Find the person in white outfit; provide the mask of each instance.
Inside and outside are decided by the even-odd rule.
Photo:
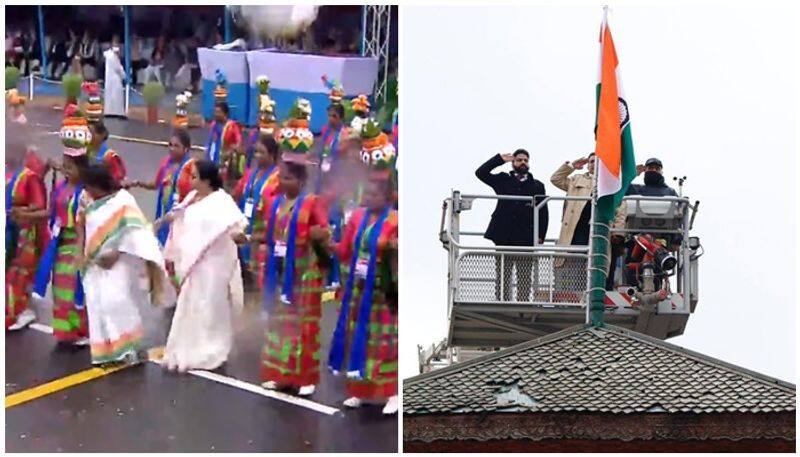
[[[171,371],[185,372],[194,369],[213,370],[225,363],[233,344],[233,322],[235,315],[243,309],[243,286],[237,244],[245,244],[249,239],[244,233],[248,220],[231,197],[222,188],[222,180],[216,167],[211,161],[202,160],[195,163],[192,172],[192,191],[164,219],[172,223],[165,249],[166,264],[179,288],[177,304],[165,350],[162,366]]]
[[[125,78],[125,74],[124,69],[120,61],[119,48],[115,46],[104,52],[105,64],[104,105],[104,116],[125,116],[124,95],[124,89],[123,82]]]

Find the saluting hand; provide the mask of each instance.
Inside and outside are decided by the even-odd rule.
[[[580,158],[572,162],[572,167],[577,170],[579,170],[583,168],[589,161],[589,159],[587,158]]]
[[[636,166],[636,168],[637,176],[646,171],[646,169],[645,165],[640,164]]]
[[[503,162],[510,162],[514,160],[514,158],[513,154],[507,153],[509,154],[500,154],[501,158],[505,161]]]

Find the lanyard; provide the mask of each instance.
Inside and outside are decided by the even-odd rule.
[[[335,130],[328,128],[323,136],[323,145],[327,146],[331,133],[334,133],[334,137],[332,142],[329,148],[330,154],[334,154],[338,147],[338,144],[342,127],[341,125]]]
[[[173,173],[170,193],[168,199],[166,212],[172,209],[173,203],[173,198],[177,189],[177,182],[184,167],[190,158],[189,154],[187,153]],[[163,186],[163,181],[161,185]]]
[[[215,121],[212,128],[206,147],[208,159],[218,165],[218,161],[220,154],[221,141],[223,134],[223,127],[219,123]]]

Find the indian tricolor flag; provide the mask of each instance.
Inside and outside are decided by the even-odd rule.
[[[600,36],[600,60],[599,81],[597,87],[596,153],[598,159],[597,174],[597,208],[599,220],[612,221],[616,209],[624,196],[629,184],[636,175],[636,170],[628,107],[620,79],[618,60],[607,18],[607,9],[604,13]]]

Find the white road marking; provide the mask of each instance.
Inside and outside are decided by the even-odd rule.
[[[282,392],[265,389],[258,385],[249,383],[233,378],[203,370],[189,370],[188,373],[193,375],[253,393],[299,406],[328,415],[334,415],[340,411],[339,409],[322,404],[303,398],[293,396]],[[31,323],[29,327],[40,332],[51,334],[53,333],[52,327],[38,323]],[[160,365],[162,364],[162,360],[150,360],[150,362]]]

